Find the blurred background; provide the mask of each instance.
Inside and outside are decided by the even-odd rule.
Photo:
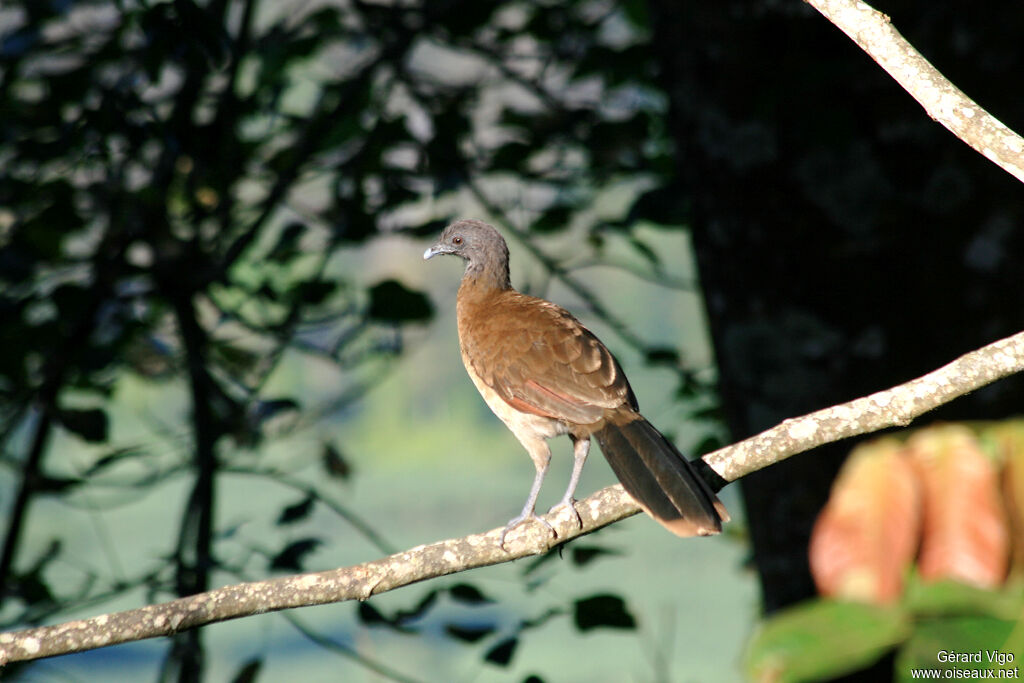
[[[423,263],[421,253],[454,216],[494,222],[511,243],[513,284],[568,307],[619,356],[647,417],[693,458],[794,416],[903,382],[1020,328],[1023,195],[1017,182],[946,132],[847,38],[804,3],[771,1],[573,0],[543,2],[296,0],[3,0],[0,19],[0,626],[5,630],[135,607],[232,583],[363,562],[419,544],[499,527],[519,510],[532,478],[531,461],[474,391],[459,362],[453,307],[461,269],[453,259]],[[755,677],[749,645],[770,618],[816,595],[806,555],[811,528],[850,443],[786,460],[722,491],[735,519],[720,538],[679,541],[642,516],[619,523],[545,556],[410,586],[357,605],[341,604],[250,618],[154,640],[6,668],[10,680],[459,681],[737,681]],[[967,13],[958,2],[884,2],[876,5],[951,80],[1014,130],[1024,130],[1024,5],[996,0]],[[1019,413],[1024,383],[1009,379],[956,402],[929,419],[997,419]],[[906,675],[883,646],[831,675],[885,680]],[[555,503],[569,474],[569,441],[562,440],[539,507]],[[585,468],[580,496],[615,481],[597,456]]]

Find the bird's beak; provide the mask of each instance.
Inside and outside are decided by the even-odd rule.
[[[439,243],[432,246],[425,251],[423,257],[425,261],[439,254],[447,254],[452,252],[444,245]]]

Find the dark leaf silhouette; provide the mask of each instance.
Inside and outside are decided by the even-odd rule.
[[[445,628],[446,633],[458,640],[471,643],[476,642],[489,635],[495,632],[497,627],[492,624],[471,625],[447,624]]]
[[[247,661],[241,666],[235,675],[231,680],[231,683],[254,683],[258,680],[259,674],[263,666],[263,659],[255,658]]]
[[[391,616],[386,615],[368,602],[360,602],[358,609],[358,614],[360,619],[364,624],[386,626],[398,632],[405,633],[413,633],[412,624],[421,619],[436,605],[440,590],[431,590],[425,594],[413,608],[405,610],[398,610]]]
[[[351,476],[352,472],[351,466],[348,460],[334,444],[330,443],[325,443],[321,453],[321,461],[325,470],[329,476],[345,480]]]
[[[289,544],[271,559],[270,570],[299,572],[303,570],[303,562],[305,558],[322,544],[322,540],[315,538],[305,538]]]
[[[408,289],[401,283],[395,280],[386,280],[372,287],[369,292],[370,300],[368,315],[371,319],[389,322],[425,321],[431,318],[433,314],[433,306],[424,294]]]
[[[678,351],[676,349],[665,347],[652,347],[647,349],[645,356],[648,363],[654,365],[674,365],[678,364],[680,359]]]
[[[495,602],[472,584],[460,583],[450,587],[448,590],[451,597],[458,602],[470,605],[479,605]]]
[[[313,509],[315,504],[315,500],[311,495],[298,502],[284,508],[281,512],[276,522],[279,525],[288,525],[308,518]]]
[[[578,566],[585,566],[602,557],[622,556],[622,552],[598,546],[586,546],[574,545],[571,549],[571,558],[573,563]]]
[[[441,592],[438,588],[427,592],[413,608],[409,610],[399,610],[395,615],[393,622],[401,624],[408,623],[422,618],[437,604],[437,600]]]
[[[485,656],[485,661],[501,666],[507,666],[511,661],[518,646],[519,642],[518,637],[510,637],[501,641],[488,650]]]
[[[58,419],[65,428],[79,436],[87,442],[97,443],[107,441],[108,421],[106,413],[101,409],[95,409],[61,409],[58,413]]]
[[[390,625],[392,622],[375,607],[367,601],[358,603],[357,612],[359,619],[362,623],[370,626],[379,625]]]
[[[584,632],[597,628],[636,629],[636,620],[628,610],[624,601],[619,595],[601,594],[578,600],[574,604],[573,618],[577,629]]]

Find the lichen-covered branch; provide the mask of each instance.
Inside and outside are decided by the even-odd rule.
[[[805,0],[854,41],[925,108],[928,115],[984,156],[1024,183],[1024,139],[990,114],[956,87],[937,70],[892,26],[889,17],[858,0]]]
[[[794,455],[828,443],[894,426],[906,426],[915,418],[956,398],[1007,376],[1024,370],[1024,331],[966,354],[939,369],[904,384],[838,405],[784,421],[779,425],[755,436],[704,456],[704,461],[727,481],[733,481],[752,472]]]
[[[567,514],[547,518],[557,532],[557,540],[541,524],[523,525],[509,534],[505,550],[499,546],[501,529],[421,546],[374,561],[346,568],[228,586],[161,604],[56,625],[0,634],[0,665],[12,661],[36,659],[177,633],[189,628],[272,611],[352,600],[359,600],[420,581],[542,553],[554,546],[637,513],[639,508],[620,486],[611,486],[577,503],[583,527]],[[940,369],[902,385],[854,401],[786,421],[771,430],[705,456],[704,460],[728,482],[795,454],[826,443],[888,427],[906,425],[916,417],[959,396],[1024,369],[1024,331],[967,354]]]
[[[345,568],[227,586],[196,595],[146,607],[59,624],[0,634],[0,667],[7,662],[36,659],[173,634],[203,625],[284,609],[366,599],[374,595],[424,580],[543,553],[553,546],[637,513],[640,509],[619,485],[599,491],[576,505],[583,527],[567,514],[546,517],[557,533],[557,539],[541,524],[524,524],[509,533],[504,550],[499,544],[502,527],[487,532],[415,547],[385,558]]]

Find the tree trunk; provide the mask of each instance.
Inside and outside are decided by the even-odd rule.
[[[897,384],[1024,326],[1024,307],[1020,306],[1019,255],[1023,250],[1021,185],[935,124],[903,90],[823,17],[800,3],[651,1],[651,13],[663,84],[670,97],[669,131],[676,145],[677,177],[666,196],[679,198],[677,214],[690,221],[716,356],[723,410],[734,439],[750,436],[785,419]],[[809,533],[849,442],[797,457],[746,478],[741,485],[767,612],[815,594],[806,559]],[[1024,62],[1010,32],[993,26],[1022,25],[1021,5],[999,1],[971,24],[943,4],[919,5],[901,16],[884,6],[903,33],[953,81],[1016,130],[1024,120],[1024,103],[1003,85],[1019,78]],[[934,416],[946,419],[998,418],[1021,410],[1024,381],[1005,381],[956,402]]]

